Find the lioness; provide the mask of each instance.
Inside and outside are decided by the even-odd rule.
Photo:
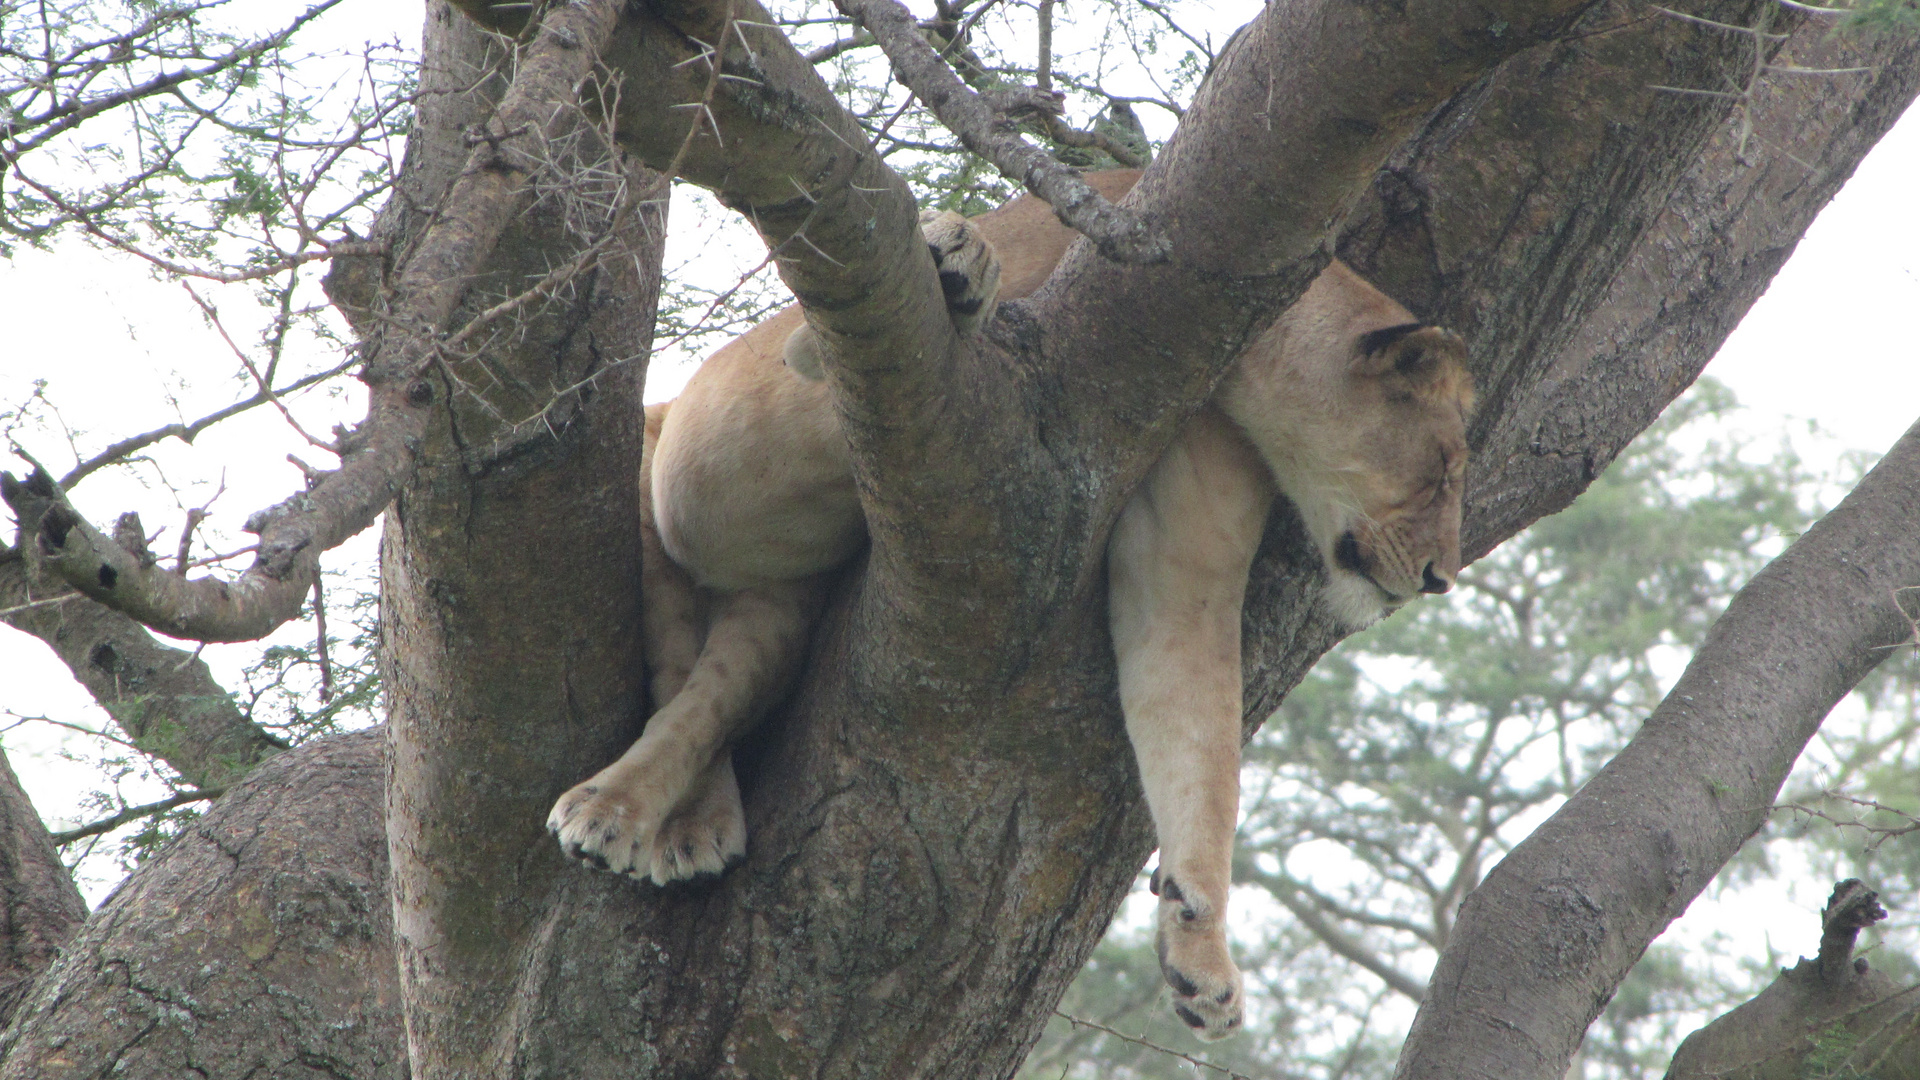
[[[1159,840],[1157,948],[1178,1016],[1207,1039],[1225,1036],[1241,1022],[1241,977],[1228,952],[1225,930],[1242,724],[1241,607],[1252,561],[1276,490],[1293,501],[1327,567],[1329,609],[1355,628],[1420,593],[1446,592],[1457,574],[1466,417],[1473,399],[1459,338],[1423,323],[1337,261],[1241,357],[1125,506],[1108,545],[1110,618],[1124,715]],[[826,576],[857,552],[866,535],[847,452],[820,370],[822,346],[793,306],[714,353],[673,404],[648,409],[644,572],[646,649],[657,710],[630,751],[560,799],[547,822],[567,852],[601,867],[663,884],[724,868],[745,855],[743,818],[728,747],[786,689],[801,659]],[[1043,282],[1074,237],[1041,201],[1026,195],[977,220],[923,213],[922,226],[958,329],[969,333],[991,319],[998,297],[1024,297]],[[1086,177],[1109,199],[1124,195],[1139,173],[1123,170]]]

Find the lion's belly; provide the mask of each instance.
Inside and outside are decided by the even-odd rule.
[[[821,573],[847,561],[865,540],[865,525],[851,473],[847,449],[824,385],[797,378],[755,340],[742,339],[709,360],[668,413],[653,459],[652,490],[661,538],[668,554],[703,586],[731,590]]]

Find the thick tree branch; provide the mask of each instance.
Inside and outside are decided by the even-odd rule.
[[[722,201],[750,219],[773,253],[785,281],[806,309],[811,323],[833,347],[830,373],[860,372],[912,388],[957,345],[934,268],[917,236],[916,207],[903,181],[870,149],[860,126],[754,0],[693,0],[651,5],[636,12],[609,46],[605,64],[623,80],[618,103],[618,132],[623,144],[654,169],[677,163],[679,175],[713,190]],[[716,62],[720,81],[710,95],[706,92]]]
[[[1843,502],[1737,594],[1681,678],[1626,749],[1494,869],[1465,903],[1399,1062],[1396,1077],[1560,1078],[1588,1026],[1645,947],[1697,896],[1740,845],[1763,826],[1788,769],[1832,706],[1912,631],[1893,594],[1920,581],[1920,428],[1917,423]]]
[[[1823,913],[1820,954],[1785,970],[1759,994],[1689,1035],[1675,1051],[1666,1080],[1768,1080],[1814,1076],[1871,1077],[1906,1080],[1920,1074],[1920,986],[1889,976],[1884,955],[1874,968],[1865,957],[1847,959],[1858,930],[1887,916],[1874,893],[1856,878],[1837,883]]]
[[[1006,119],[1017,100],[989,102],[968,89],[926,41],[909,11],[895,0],[835,0],[838,7],[875,37],[901,81],[971,150],[1050,204],[1063,222],[1092,239],[1104,256],[1125,263],[1163,262],[1170,254],[1167,239],[1139,213],[1112,205],[1087,185],[1076,171],[1024,140]]]
[[[1743,115],[1767,150],[1744,165],[1726,103],[1659,95],[1649,84],[1677,79],[1711,82],[1730,63],[1750,63],[1751,47],[1720,32],[1643,15],[1625,2],[1593,9],[1565,46],[1522,54],[1438,112],[1381,172],[1342,232],[1339,255],[1421,316],[1464,332],[1481,391],[1462,542],[1474,558],[1534,521],[1567,505],[1696,377],[1857,163],[1920,92],[1920,40],[1896,36],[1851,41],[1834,37],[1820,24],[1796,26],[1786,53],[1807,67],[1874,66],[1865,78],[1776,80],[1762,85]],[[1312,567],[1281,558],[1284,517],[1277,515],[1247,598],[1248,716],[1263,719],[1335,635],[1327,624],[1263,617],[1312,584]],[[1725,22],[1752,21],[1752,3],[1729,0],[1705,9]]]
[[[64,949],[21,1006],[21,1022],[0,1038],[0,1079],[23,1080],[113,1073],[133,1077],[347,1076],[395,1080],[407,1075],[393,946],[386,846],[381,814],[384,733],[378,729],[316,740],[278,757],[221,800],[158,857],[143,863]]]
[[[206,664],[193,653],[161,644],[141,625],[123,613],[98,604],[77,593],[42,566],[30,550],[0,568],[0,620],[45,642],[139,749],[162,760],[196,787],[220,787],[235,781],[285,745],[250,720],[238,709],[230,693],[216,682]],[[37,533],[41,517],[54,506],[53,485],[37,473],[24,483],[5,478],[0,486],[16,518],[23,544]]]
[[[539,167],[544,141],[571,121],[570,105],[622,10],[616,0],[583,0],[553,9],[523,53],[511,87],[485,129],[474,133],[468,162],[426,234],[399,269],[393,308],[385,313],[364,376],[370,387],[369,418],[344,441],[342,465],[313,488],[249,518],[249,528],[260,535],[257,563],[235,580],[182,579],[142,562],[63,507],[48,513],[39,537],[40,549],[71,585],[91,597],[171,635],[205,641],[255,640],[296,615],[318,572],[319,555],[370,525],[409,475],[435,403],[435,388],[421,376],[441,355],[438,340],[459,302],[523,199],[527,181]]]
[[[32,983],[84,921],[87,907],[55,850],[55,845],[4,755],[0,751],[0,1029],[6,1025]]]

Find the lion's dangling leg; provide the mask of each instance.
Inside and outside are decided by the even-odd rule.
[[[1164,977],[1174,992],[1174,1012],[1204,1039],[1228,1036],[1242,1022],[1242,979],[1228,948],[1225,924],[1237,812],[1242,713],[1241,610],[1249,571],[1273,497],[1272,483],[1251,444],[1219,413],[1208,411],[1195,419],[1148,476],[1124,510],[1108,546],[1110,614],[1123,711],[1161,848],[1153,886],[1159,897],[1156,944]]]
[[[730,744],[784,694],[800,667],[811,626],[820,604],[826,578],[819,576],[715,596],[705,643],[680,692],[650,718],[641,736],[620,759],[560,797],[547,822],[567,852],[604,869],[665,883],[719,868],[744,852],[738,795],[727,754]]]

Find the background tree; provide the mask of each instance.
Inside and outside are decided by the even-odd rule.
[[[1700,367],[1816,210],[1915,91],[1910,40],[1841,44],[1770,3],[1708,5],[1688,20],[1596,3],[1412,13],[1266,10],[1225,49],[1129,218],[1075,203],[1110,252],[1169,261],[1122,268],[1083,251],[980,352],[955,351],[912,235],[908,192],[862,144],[867,134],[760,11],[583,2],[542,13],[469,6],[513,42],[482,37],[445,7],[431,14],[407,157],[366,247],[337,249],[331,293],[358,335],[368,419],[330,442],[342,464],[257,520],[256,565],[235,582],[187,581],[147,557],[143,530],[94,531],[46,476],[8,484],[33,605],[63,582],[168,631],[210,640],[258,636],[295,615],[327,550],[387,509],[381,631],[388,676],[387,876],[359,818],[309,864],[289,864],[279,828],[366,813],[371,749],[364,739],[284,753],[125,888],[42,979],[5,1038],[6,1070],[303,1068],[375,1075],[397,1068],[385,1000],[402,1004],[413,1075],[1010,1073],[1145,856],[1145,823],[1117,728],[1097,583],[1103,533],[1121,499],[1251,330],[1284,306],[1319,266],[1327,222],[1340,220],[1342,253],[1418,310],[1469,333],[1483,390],[1468,540],[1478,553],[1573,497]],[[709,185],[753,219],[813,314],[858,342],[832,369],[863,481],[875,545],[829,611],[804,688],[744,761],[756,850],[749,864],[709,890],[648,895],[563,865],[537,829],[547,802],[627,736],[641,713],[632,631],[631,539],[635,411],[659,262],[659,179],[613,153],[614,141],[649,165]],[[1657,857],[1617,842],[1568,878],[1520,848],[1460,913],[1401,1071],[1554,1076],[1630,961],[1726,858],[1821,713],[1905,627],[1881,597],[1916,579],[1909,552],[1883,544],[1848,577],[1794,581],[1870,535],[1910,532],[1900,450],[1749,605],[1815,602],[1829,616],[1816,678],[1730,629],[1707,665],[1757,663],[1792,708],[1712,763],[1756,762],[1716,809],[1668,775],[1646,807]],[[1052,126],[1043,61],[1036,94],[958,90],[972,63],[891,7],[845,6],[945,125],[1036,187],[1070,199],[1072,179],[1011,140],[1010,124]],[[1263,717],[1335,636],[1310,603],[1317,569],[1281,512],[1249,595],[1250,716]],[[1486,1008],[1483,987],[1448,958],[1496,942],[1515,889],[1548,898],[1552,985],[1502,1032],[1450,1035],[1449,1010]],[[349,938],[379,957],[389,880],[400,978],[326,959]],[[328,971],[272,1016],[247,1007],[280,966]],[[1777,47],[1803,67],[1869,66],[1858,83],[1766,81]],[[1547,827],[1558,842],[1598,840],[1582,794]],[[1710,737],[1728,696],[1686,684],[1688,722]],[[1655,782],[1632,748],[1595,785]],[[1653,900],[1616,854],[1676,878]],[[209,884],[180,926],[182,889]],[[1503,959],[1502,978],[1547,977]]]

